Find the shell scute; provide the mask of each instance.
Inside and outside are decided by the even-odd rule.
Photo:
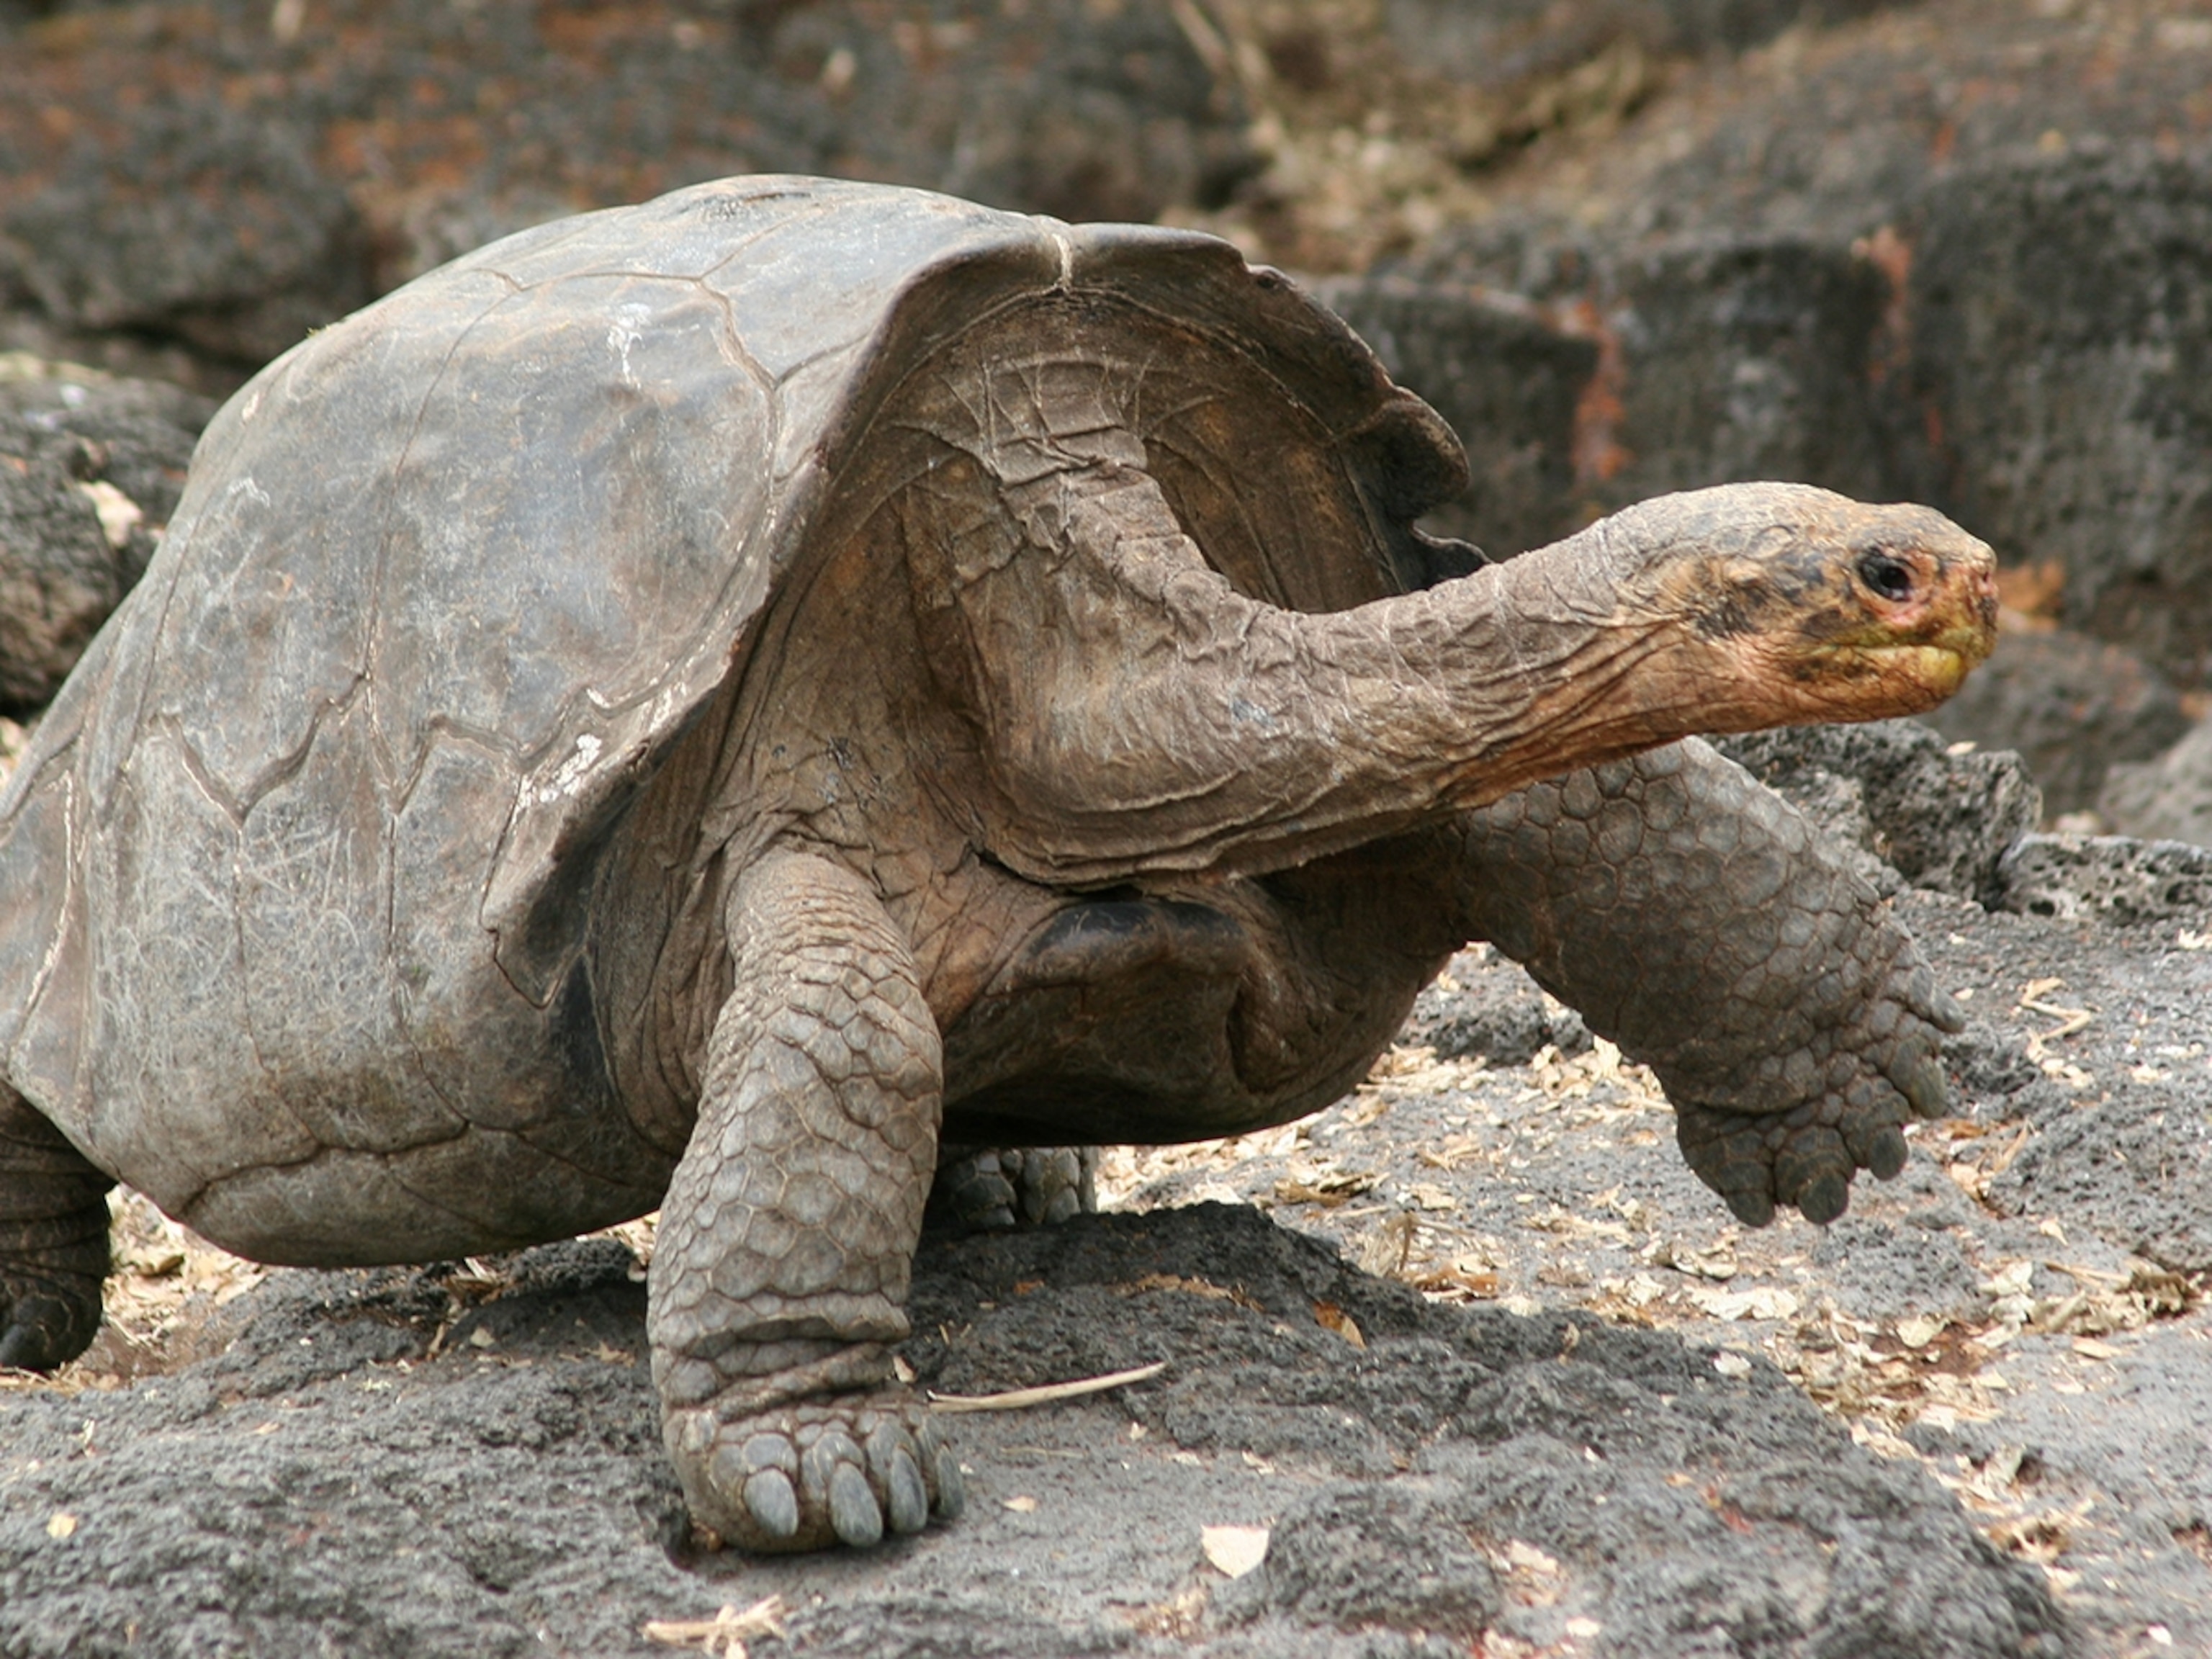
[[[768,490],[759,465],[772,418],[767,393],[736,366],[724,311],[695,285],[654,278],[592,276],[515,294],[481,320],[465,367],[443,372],[422,400],[419,431],[390,472],[380,550],[386,570],[370,696],[404,769],[412,773],[434,724],[479,732],[526,766],[565,764],[592,720],[652,698],[676,665],[727,653],[727,594],[750,558]]]
[[[358,703],[342,717],[323,722],[299,771],[256,800],[240,829],[235,856],[237,941],[251,1052],[262,1072],[284,1080],[289,1107],[319,1146],[389,1152],[459,1134],[466,1125],[414,1063],[392,971],[392,857],[367,708]]]
[[[181,740],[171,731],[155,729],[139,743],[131,788],[120,796],[109,832],[85,838],[82,866],[89,958],[83,966],[90,993],[73,1012],[82,1024],[81,1059],[58,1119],[68,1128],[74,1119],[87,1153],[103,1165],[143,1172],[134,1182],[173,1213],[209,1181],[241,1167],[296,1162],[313,1152],[316,1141],[284,1106],[253,1048],[236,913],[237,823],[175,756]]]

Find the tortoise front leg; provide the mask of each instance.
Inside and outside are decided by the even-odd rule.
[[[89,1345],[101,1321],[101,1284],[109,1268],[109,1216],[104,1196],[114,1182],[77,1152],[53,1125],[4,1082],[0,1082],[0,1367],[51,1370],[77,1356]]]
[[[1965,1018],[1880,899],[1797,811],[1706,745],[1693,739],[1551,781],[1461,817],[1460,900],[1470,934],[1492,942],[1629,1055],[1652,1066],[1676,1109],[1679,1143],[1692,1168],[1747,1224],[1763,1225],[1782,1203],[1823,1223],[1842,1213],[1856,1170],[1893,1177],[1907,1158],[1901,1125],[1946,1109],[1941,1035],[1962,1029]]]
[[[667,1193],[649,1281],[649,1339],[666,1441],[695,1519],[737,1545],[774,1552],[876,1543],[887,1529],[908,1534],[962,1505],[958,1470],[920,1402],[891,1382],[890,1346],[908,1332],[902,1305],[935,1160],[941,1085],[939,1040],[908,947],[874,893],[854,874],[814,855],[779,851],[739,877],[727,906],[734,986],[712,1030],[696,1125]]]

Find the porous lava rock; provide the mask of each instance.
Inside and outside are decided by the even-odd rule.
[[[9,1610],[0,1654],[310,1652],[332,1642],[360,1657],[654,1652],[641,1626],[781,1594],[792,1646],[822,1654],[1443,1655],[1485,1633],[1540,1645],[1595,1626],[1612,1653],[1692,1659],[1727,1631],[1773,1651],[1878,1659],[2052,1659],[2070,1650],[2066,1623],[2038,1570],[1997,1553],[1931,1480],[1864,1453],[1763,1362],[1717,1371],[1712,1351],[1578,1315],[1447,1309],[1347,1268],[1330,1249],[1237,1206],[1203,1206],[926,1247],[917,1270],[908,1360],[926,1385],[962,1395],[1166,1362],[1156,1380],[1042,1413],[965,1415],[951,1425],[973,1473],[970,1512],[954,1528],[860,1556],[760,1562],[700,1552],[659,1453],[644,1361],[643,1294],[623,1249],[605,1241],[536,1249],[501,1266],[494,1297],[455,1268],[279,1275],[239,1305],[222,1352],[97,1398],[0,1395],[0,1588]],[[1273,1522],[1266,1564],[1232,1583],[1196,1565],[1202,1525]]]
[[[2010,845],[1999,863],[1990,901],[1992,908],[2063,921],[2105,921],[2121,925],[2193,920],[2212,905],[2212,848],[2182,842],[2061,832],[2024,836]]]
[[[214,406],[204,398],[162,383],[114,379],[15,355],[0,356],[0,714],[21,716],[40,708],[57,690],[92,635],[142,573],[178,500],[192,446]]]

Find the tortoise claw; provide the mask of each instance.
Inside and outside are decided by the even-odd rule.
[[[1900,1130],[1893,1126],[1884,1128],[1869,1145],[1863,1158],[1863,1165],[1879,1179],[1885,1181],[1895,1178],[1903,1170],[1909,1158],[1909,1148]]]
[[[797,1534],[801,1518],[798,1497],[789,1478],[778,1469],[757,1471],[746,1480],[742,1488],[742,1499],[746,1513],[766,1535],[780,1543],[788,1543]]]
[[[921,1532],[927,1524],[930,1508],[927,1490],[917,1462],[903,1447],[892,1455],[884,1482],[888,1492],[884,1515],[892,1532],[903,1535]]]
[[[950,1446],[939,1440],[927,1468],[933,1464],[937,1514],[947,1521],[957,1519],[965,1511],[965,1486],[957,1458]]]
[[[1899,1065],[1893,1079],[1917,1118],[1925,1121],[1942,1117],[1949,1111],[1948,1083],[1941,1060],[1935,1054],[1921,1054]]]
[[[1846,1176],[1830,1170],[1798,1188],[1794,1202],[1808,1220],[1824,1226],[1843,1215],[1848,1206],[1849,1184]]]
[[[1967,1017],[1964,1006],[1936,984],[1932,969],[1922,962],[1906,988],[1905,1000],[1922,1018],[1946,1034],[1955,1035],[1966,1030]]]
[[[1769,1225],[1775,1216],[1775,1206],[1771,1197],[1762,1192],[1746,1188],[1724,1194],[1725,1201],[1732,1214],[1744,1225],[1755,1229]]]
[[[1902,1171],[1909,1150],[1899,1127],[1908,1111],[1906,1099],[1892,1091],[1862,1088],[1845,1102],[1831,1097],[1784,1112],[1759,1115],[1686,1104],[1677,1107],[1678,1143],[1694,1173],[1723,1198],[1736,1218],[1747,1226],[1765,1226],[1779,1205],[1793,1206],[1815,1224],[1826,1224],[1847,1212],[1850,1179],[1862,1168],[1887,1181]]]
[[[833,1547],[872,1547],[889,1535],[921,1532],[933,1516],[952,1519],[965,1502],[957,1465],[923,1405],[902,1391],[884,1389],[874,1393],[830,1396],[729,1421],[717,1420],[710,1406],[671,1413],[666,1437],[694,1516],[732,1545],[762,1553],[788,1553]]]
[[[919,1532],[927,1525],[929,1510],[928,1491],[908,1437],[900,1425],[887,1422],[869,1437],[866,1446],[869,1485],[884,1496],[883,1518],[893,1533],[908,1534]]]
[[[10,1295],[3,1280],[0,1282],[0,1368],[49,1371],[74,1358],[88,1346],[98,1328],[101,1312],[96,1280],[87,1297],[33,1290]]]
[[[853,1463],[840,1462],[831,1469],[827,1485],[829,1510],[833,1529],[840,1541],[852,1547],[871,1547],[881,1540],[884,1529],[884,1517],[866,1476]]]

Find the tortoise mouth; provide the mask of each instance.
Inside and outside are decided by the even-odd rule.
[[[1988,657],[1994,643],[1988,630],[1961,622],[1919,638],[1899,638],[1892,633],[1872,629],[1857,636],[1824,641],[1801,658],[1796,674],[1800,682],[1830,688],[1856,708],[1877,709],[1880,715],[1917,714],[1933,707],[1956,693],[1971,671]]]
[[[1884,678],[1925,690],[1930,704],[1951,696],[1962,684],[1970,671],[1987,656],[1987,647],[1975,638],[1961,643],[1939,641],[1876,647],[1869,651]]]

